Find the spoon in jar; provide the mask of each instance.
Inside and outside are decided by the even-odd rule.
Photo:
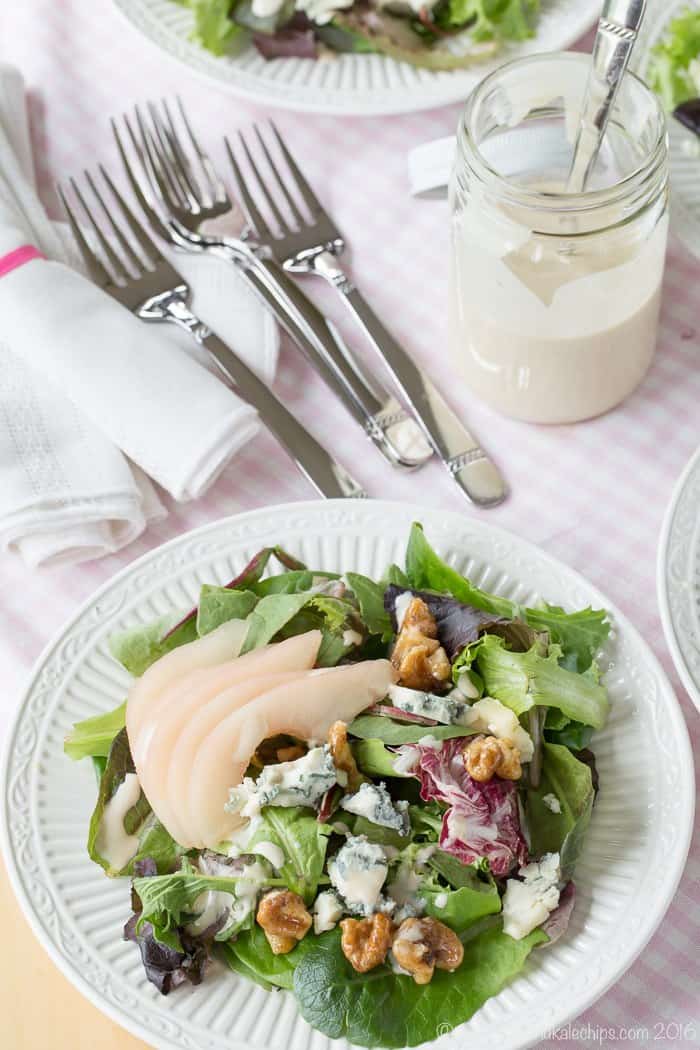
[[[616,97],[631,55],[645,11],[646,0],[605,0],[594,43],[591,72],[588,79],[572,163],[567,183],[567,193],[579,193],[583,192],[598,155]]]

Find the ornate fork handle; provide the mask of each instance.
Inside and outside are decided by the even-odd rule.
[[[426,444],[413,419],[407,415],[394,397],[373,387],[371,378],[364,373],[320,311],[272,258],[268,249],[251,241],[194,233],[171,221],[169,227],[173,242],[177,247],[218,255],[235,264],[253,291],[271,311],[278,322],[297,343],[326,383],[335,393],[389,462],[410,470],[420,466],[433,454],[430,445]]]
[[[332,253],[320,252],[309,255],[305,259],[285,264],[287,269],[311,273],[321,276],[341,293],[346,304],[360,322],[377,353],[381,356],[414,412],[416,420],[450,474],[472,502],[481,506],[492,506],[501,502],[507,494],[507,487],[498,469],[468,430],[457,417],[429,378],[413,361],[410,356],[386,328],[357,288],[352,284]]]
[[[233,382],[243,398],[257,409],[263,422],[287,452],[314,487],[326,498],[344,497],[365,498],[367,494],[345,469],[322,447],[269,390],[262,380],[215,334],[193,313],[187,302],[188,287],[183,284],[149,299],[140,306],[137,315],[145,321],[172,323],[185,330],[210,353],[225,376]]]

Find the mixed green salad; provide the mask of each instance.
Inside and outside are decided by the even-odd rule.
[[[700,95],[700,9],[693,5],[689,5],[680,15],[671,20],[663,37],[654,49],[648,73],[649,84],[659,95],[666,109],[671,111],[680,104],[696,98]]]
[[[266,59],[282,57],[318,58],[323,52],[379,52],[414,65],[438,70],[460,68],[494,52],[505,40],[521,40],[532,36],[540,0],[175,0],[191,9],[194,17],[194,39],[213,54],[224,55],[251,40]]]
[[[596,660],[611,628],[604,610],[571,611],[547,603],[530,608],[478,588],[437,555],[417,523],[409,535],[404,567],[391,565],[381,579],[309,569],[280,548],[265,548],[226,586],[204,585],[197,607],[122,633],[110,640],[113,655],[136,678],[126,702],[113,711],[75,725],[64,746],[71,759],[91,758],[98,778],[97,799],[88,832],[88,855],[112,877],[131,877],[132,910],[123,935],[138,946],[147,976],[163,994],[204,980],[213,957],[266,990],[291,990],[306,1021],[326,1035],[366,1047],[414,1047],[465,1021],[523,968],[533,950],[545,950],[565,932],[575,901],[574,874],[599,785],[591,738],[606,722],[609,703]],[[212,796],[196,794],[201,770],[216,783],[215,754],[221,754],[227,801],[212,816],[229,822],[226,839],[214,842],[199,818]],[[270,662],[307,647],[312,654],[303,668],[270,674]]]

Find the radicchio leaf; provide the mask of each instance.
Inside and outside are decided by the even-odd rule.
[[[458,858],[467,865],[485,856],[494,875],[506,876],[515,864],[525,865],[528,858],[527,846],[520,824],[517,787],[514,782],[494,777],[490,782],[478,783],[467,773],[462,754],[465,738],[455,738],[444,742],[440,748],[416,746],[419,757],[411,771],[421,782],[421,799],[445,803],[450,807],[444,815],[439,842],[440,848]]]

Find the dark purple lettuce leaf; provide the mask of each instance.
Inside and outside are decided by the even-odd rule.
[[[467,773],[462,755],[465,738],[445,740],[440,748],[412,745],[419,754],[412,772],[421,782],[421,799],[440,802],[450,806],[443,818],[439,842],[441,849],[452,854],[467,865],[486,857],[493,874],[498,877],[506,876],[514,866],[527,863],[528,849],[520,824],[517,787],[515,782],[494,777],[490,782],[478,783]]]
[[[189,938],[183,931],[179,931],[182,951],[156,940],[152,925],[148,922],[143,922],[138,930],[139,916],[135,913],[124,926],[124,939],[136,943],[139,948],[144,969],[148,979],[164,995],[186,982],[196,985],[202,981],[209,959],[207,943],[202,939]]]
[[[436,621],[439,640],[451,661],[468,645],[476,641],[485,628],[505,621],[495,620],[493,615],[461,602],[450,596],[424,591],[410,591],[425,602]],[[397,631],[395,608],[396,599],[411,589],[391,584],[385,589],[384,600],[385,609],[391,615],[393,630]]]
[[[673,112],[673,116],[685,127],[697,135],[700,135],[700,98],[696,98],[684,102],[677,106]]]
[[[290,57],[314,59],[317,57],[317,44],[313,24],[302,12],[297,12],[285,25],[273,34],[263,33],[253,33],[253,41],[256,48],[266,60],[285,57]]]
[[[594,752],[588,748],[578,750],[572,750],[573,756],[579,761],[588,766],[591,772],[592,784],[595,796],[598,793],[600,781]]]
[[[541,946],[546,947],[554,943],[566,932],[575,904],[576,893],[573,881],[569,881],[561,892],[557,908],[549,915],[542,928],[549,938],[548,943]]]

